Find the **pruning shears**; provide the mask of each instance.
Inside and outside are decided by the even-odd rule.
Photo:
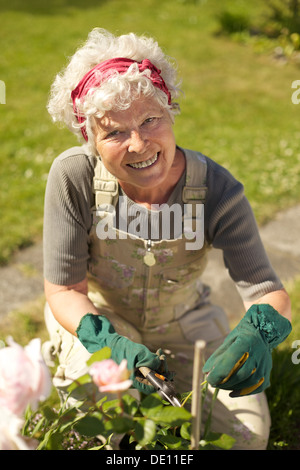
[[[152,370],[147,367],[140,367],[139,369],[143,376],[152,384],[159,395],[166,400],[172,405],[176,407],[181,407],[181,404],[179,400],[176,396],[176,392],[173,385],[165,376],[158,373]]]

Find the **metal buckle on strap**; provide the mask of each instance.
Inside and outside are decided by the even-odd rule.
[[[117,181],[113,180],[107,180],[101,179],[94,177],[93,180],[93,184],[94,192],[104,192],[104,193],[108,192],[112,194],[114,196],[118,194],[118,185]]]
[[[184,186],[182,193],[182,198],[184,203],[201,203],[205,200],[207,188],[206,186],[196,187]]]
[[[105,180],[94,177],[93,182],[93,186],[95,194],[95,198],[96,206],[97,207],[105,205],[115,205],[117,201],[118,197],[118,185],[117,181],[113,180]]]

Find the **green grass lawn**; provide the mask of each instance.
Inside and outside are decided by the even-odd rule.
[[[43,200],[48,171],[54,158],[69,146],[78,144],[76,140],[67,130],[61,130],[52,124],[46,110],[46,105],[50,86],[55,76],[66,63],[67,59],[86,38],[89,31],[95,27],[103,27],[117,33],[133,32],[154,36],[169,55],[176,59],[184,93],[181,100],[182,114],[176,119],[175,130],[178,145],[201,151],[225,166],[243,181],[247,195],[261,224],[273,217],[275,213],[299,202],[300,152],[300,131],[299,126],[300,106],[292,103],[292,82],[300,79],[300,65],[295,61],[282,62],[274,59],[270,43],[255,48],[246,42],[235,41],[230,37],[216,34],[219,27],[218,16],[225,9],[244,11],[255,25],[260,22],[265,9],[264,2],[240,0],[88,0],[82,2],[77,0],[0,0],[1,27],[0,32],[0,79],[6,84],[6,104],[0,104],[0,139],[1,143],[0,164],[0,213],[1,217],[0,248],[0,263],[8,262],[14,250],[41,238],[43,222]],[[299,404],[299,375],[300,367],[291,363],[291,341],[289,340],[274,359],[283,366],[274,368],[273,386],[269,394],[273,423],[270,448],[292,448],[298,446],[300,417]],[[30,337],[44,334],[41,320],[42,301],[6,318],[1,327],[2,335],[7,331],[24,345]],[[296,313],[300,312],[299,281],[290,286],[295,320],[294,339],[300,332]]]
[[[300,324],[299,320],[300,304],[300,277],[297,277],[287,288],[291,298],[293,309],[293,329],[286,341],[273,352],[273,367],[271,377],[271,387],[267,390],[267,394],[272,422],[269,444],[269,449],[300,450],[300,347],[300,343],[293,343],[300,340]]]

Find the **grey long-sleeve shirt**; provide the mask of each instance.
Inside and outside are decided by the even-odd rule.
[[[88,270],[89,248],[89,233],[92,222],[91,209],[94,205],[93,183],[95,157],[88,155],[84,146],[71,148],[55,159],[49,173],[45,196],[44,223],[44,275],[47,280],[55,284],[66,285],[74,284],[84,279]],[[207,157],[207,194],[204,213],[204,228],[206,241],[214,247],[222,250],[225,264],[243,300],[252,301],[265,294],[282,288],[282,284],[270,264],[261,241],[253,212],[244,194],[243,185],[239,182],[223,167]],[[185,181],[183,174],[167,203],[181,203],[181,191]]]

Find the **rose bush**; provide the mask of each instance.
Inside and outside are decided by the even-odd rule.
[[[0,450],[33,450],[37,448],[38,442],[37,440],[22,436],[21,431],[24,421],[21,417],[17,416],[12,413],[6,408],[0,407]]]
[[[0,406],[6,407],[14,414],[21,416],[29,404],[35,411],[39,402],[45,400],[50,393],[52,386],[51,376],[48,368],[45,363],[41,354],[41,343],[40,339],[34,339],[24,348],[10,338],[7,340],[8,346],[0,349]]]
[[[111,361],[109,347],[94,353],[87,363],[90,372],[69,385],[69,394],[75,389],[83,391],[83,399],[71,408],[64,405],[54,407],[45,402],[36,410],[38,401],[44,400],[48,396],[51,386],[50,373],[41,357],[40,341],[33,340],[24,349],[9,339],[9,346],[0,350],[0,450],[61,450],[86,449],[165,450],[189,450],[191,445],[192,417],[190,413],[184,406],[192,393],[181,395],[182,407],[174,407],[165,401],[156,393],[138,399],[126,392],[131,383],[125,361],[118,365]],[[210,433],[209,418],[206,423],[205,430],[200,442],[200,448],[215,448],[230,449],[234,441],[230,436]],[[95,392],[97,388],[102,392],[116,393],[116,399],[109,399],[105,395],[97,401]],[[89,403],[88,409],[83,411],[82,405]],[[113,444],[117,439],[118,445]]]
[[[33,340],[24,348],[9,338],[7,342],[8,346],[0,349],[0,450],[32,450],[36,448],[38,444],[37,440],[22,435],[22,430],[25,422],[24,418],[25,410],[29,406],[36,411],[39,402],[44,400],[49,396],[52,386],[51,375],[41,355],[41,343],[40,339]]]

